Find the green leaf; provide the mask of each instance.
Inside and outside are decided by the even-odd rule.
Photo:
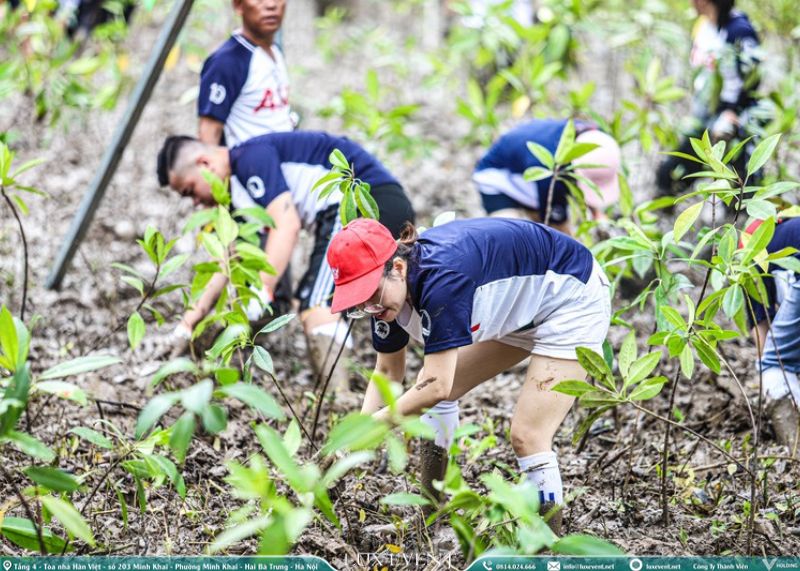
[[[227,410],[216,404],[211,404],[205,408],[202,414],[202,420],[204,429],[211,434],[216,434],[224,431],[227,426]]]
[[[143,297],[144,293],[144,285],[141,279],[131,276],[123,276],[119,279],[125,283],[136,289]]]
[[[260,424],[254,429],[261,445],[269,459],[282,476],[295,491],[299,493],[304,493],[310,490],[310,484],[285,446],[281,435],[275,430],[264,424]]]
[[[272,396],[267,393],[263,390],[253,385],[244,383],[238,383],[219,388],[220,392],[228,396],[239,400],[268,418],[273,418],[279,420],[285,419],[285,414],[275,401]]]
[[[777,216],[777,210],[774,204],[766,200],[751,199],[746,201],[746,211],[748,216],[759,219],[765,219]]]
[[[575,141],[575,129],[573,121],[570,119],[562,132],[555,153],[555,162],[560,165],[564,165],[569,162],[566,158],[567,154],[571,152]]]
[[[113,445],[112,441],[100,433],[87,427],[76,427],[68,431],[95,445],[105,449],[112,449]]]
[[[770,159],[774,152],[782,134],[778,133],[766,138],[759,143],[754,150],[748,161],[747,168],[747,173],[748,177],[763,167],[764,164]]]
[[[220,206],[218,208],[218,214],[215,226],[216,232],[223,247],[227,247],[235,240],[238,235],[238,225],[232,218],[227,208]]]
[[[0,399],[0,437],[12,431],[23,411],[26,409],[30,390],[30,366],[26,363],[22,366],[17,368],[7,385],[2,399]]]
[[[283,315],[272,320],[268,323],[260,330],[256,334],[254,338],[262,334],[269,333],[277,330],[283,327],[295,318],[295,314],[292,313]]]
[[[271,516],[262,516],[228,528],[224,532],[217,536],[208,548],[209,553],[217,553],[247,538],[259,533],[269,525],[273,521]]]
[[[189,446],[196,427],[195,418],[193,412],[186,412],[175,422],[170,431],[169,445],[179,463],[183,463]]]
[[[431,504],[430,500],[420,495],[409,493],[399,492],[397,493],[389,494],[380,499],[379,503],[386,505],[405,506],[426,506]]]
[[[162,416],[175,404],[181,395],[172,393],[173,394],[164,394],[156,396],[147,403],[140,413],[137,422],[135,433],[136,439],[141,439],[150,428],[157,423]]]
[[[653,351],[642,357],[633,363],[630,368],[628,377],[625,381],[625,385],[628,386],[635,384],[643,380],[652,372],[659,363],[662,355],[660,351]]]
[[[619,556],[624,555],[624,552],[609,542],[599,538],[592,536],[580,534],[572,534],[559,539],[550,547],[550,550],[557,554],[575,556],[593,556],[597,557],[610,556]]]
[[[695,349],[700,360],[710,369],[715,373],[719,374],[721,370],[721,366],[719,358],[713,348],[709,344],[699,337],[693,337],[692,344]]]
[[[623,378],[627,378],[631,364],[636,360],[638,351],[637,348],[635,331],[631,331],[624,339],[618,354],[618,364],[620,372]]]
[[[378,220],[380,215],[379,208],[375,200],[369,191],[365,189],[363,184],[356,185],[355,196],[358,208],[363,217]]]
[[[350,413],[332,429],[322,451],[327,455],[340,450],[359,451],[357,450],[373,449],[382,443],[390,428],[384,423],[377,420],[370,415],[363,415],[359,413]]]
[[[537,166],[527,168],[524,172],[523,175],[524,180],[530,182],[537,182],[545,179],[553,175],[552,171],[543,167]]]
[[[740,285],[734,284],[728,288],[724,295],[722,305],[723,311],[728,318],[732,319],[736,314],[744,305],[744,293]]]
[[[375,457],[374,451],[361,451],[347,455],[343,458],[335,462],[327,471],[322,480],[323,487],[329,488],[336,484],[345,474],[355,467],[372,461]]]
[[[692,205],[682,212],[677,218],[674,225],[674,238],[676,242],[680,241],[681,239],[692,226],[698,217],[705,203],[701,201]]]
[[[157,386],[162,380],[174,374],[181,373],[191,373],[195,375],[199,374],[199,370],[196,364],[192,360],[182,357],[171,361],[161,367],[150,380],[150,386],[153,387]]]
[[[579,346],[576,350],[577,358],[581,365],[589,375],[606,385],[612,391],[616,390],[611,371],[602,356],[592,350]]]
[[[90,528],[84,519],[71,503],[56,497],[50,496],[43,496],[40,501],[54,517],[59,520],[66,530],[74,536],[93,546],[95,545],[94,538]]]
[[[586,393],[595,391],[596,387],[585,381],[577,380],[566,380],[558,383],[552,387],[552,391],[576,397],[579,397]]]
[[[130,315],[127,324],[127,330],[128,338],[131,349],[135,350],[141,342],[144,337],[145,331],[145,324],[143,318],[137,311]]]
[[[694,359],[694,355],[690,345],[686,344],[683,348],[680,355],[680,364],[682,372],[685,378],[690,379],[692,378],[695,363]]]
[[[628,398],[632,401],[637,401],[646,400],[654,397],[660,393],[667,381],[666,377],[661,376],[659,377],[649,378],[640,384],[633,390]]]
[[[181,392],[181,403],[185,409],[196,414],[201,414],[203,410],[208,404],[211,398],[214,388],[213,382],[209,379],[205,379],[182,391]]]
[[[273,360],[269,352],[263,347],[259,345],[253,346],[252,361],[257,367],[270,375],[274,376],[275,374]]]
[[[216,260],[225,260],[225,250],[221,242],[215,235],[203,232],[201,235],[201,240],[204,247],[210,256]]]
[[[13,317],[8,309],[4,305],[0,310],[0,347],[5,358],[3,364],[3,366],[11,371],[15,371],[20,363],[18,358],[19,352],[19,341]]]
[[[527,147],[532,154],[537,158],[542,165],[552,171],[555,166],[555,160],[551,152],[543,146],[530,140],[527,144]]]
[[[60,492],[72,492],[78,489],[80,485],[77,479],[73,476],[61,470],[55,468],[31,466],[23,470],[26,475],[33,481],[51,491]]]
[[[343,170],[349,170],[350,166],[345,156],[342,151],[335,147],[329,156],[329,162],[334,166],[339,168]]]
[[[753,260],[759,254],[765,249],[773,237],[776,223],[774,218],[767,218],[758,227],[749,239],[745,247],[742,262],[746,264]]]
[[[104,355],[92,355],[88,356],[80,357],[59,364],[47,370],[38,377],[38,381],[65,377],[93,371],[113,365],[121,362],[120,358]]]
[[[61,398],[75,401],[83,406],[87,406],[87,400],[85,392],[73,384],[57,380],[50,380],[48,381],[40,381],[33,386],[36,391],[55,395]]]
[[[30,519],[7,516],[0,519],[0,534],[13,543],[31,552],[39,552],[40,548],[35,526]],[[41,531],[46,552],[56,554],[60,554],[66,547],[68,552],[73,550],[72,544],[68,545],[64,539],[54,534],[49,528],[43,527]]]
[[[55,453],[47,446],[35,438],[25,433],[18,432],[11,430],[4,437],[0,438],[0,442],[6,441],[12,443],[18,450],[31,457],[39,459],[45,462],[50,462],[55,459]]]
[[[296,419],[292,419],[283,436],[284,444],[290,455],[295,456],[295,455],[299,449],[302,442],[302,436],[299,424],[297,423]]]

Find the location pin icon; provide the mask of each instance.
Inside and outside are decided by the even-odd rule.
[[[11,561],[7,560],[5,561],[4,561],[2,565],[5,571],[9,571],[12,565]]]

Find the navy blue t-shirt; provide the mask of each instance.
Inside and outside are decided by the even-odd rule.
[[[589,250],[575,240],[546,226],[529,221],[498,218],[484,218],[456,221],[428,229],[417,239],[409,259],[408,282],[410,301],[391,324],[373,319],[373,346],[379,352],[390,353],[406,347],[410,334],[424,343],[425,354],[499,338],[524,328],[535,326],[564,304],[569,288],[564,286],[577,280],[585,285],[592,272],[594,260]]]
[[[793,218],[782,220],[776,225],[773,237],[766,249],[769,254],[777,252],[790,247],[800,250],[800,218]],[[762,278],[770,301],[766,308],[754,300],[752,300],[756,323],[766,320],[768,313],[771,321],[777,312],[777,294],[775,281],[772,276]],[[776,270],[785,271],[781,267],[771,263],[767,269],[770,274]],[[759,224],[751,224],[748,228],[749,233],[753,233]],[[794,256],[800,258],[800,252]]]

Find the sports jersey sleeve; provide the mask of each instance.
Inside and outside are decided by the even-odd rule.
[[[266,207],[278,196],[290,190],[281,170],[281,160],[277,151],[273,146],[261,143],[257,145],[253,144],[246,144],[235,148],[231,151],[234,162],[233,173],[245,188],[250,196],[257,204]]]
[[[473,299],[476,287],[472,280],[460,272],[449,270],[434,273],[426,278],[418,309],[420,313],[425,354],[437,353],[449,349],[468,345],[472,343],[471,323]]]
[[[399,326],[395,321],[389,322],[373,318],[371,319],[373,347],[378,353],[392,353],[400,350],[404,348],[408,345],[409,339],[408,333]]]
[[[227,121],[234,103],[238,97],[246,81],[249,64],[249,55],[240,54],[236,51],[226,50],[220,50],[209,57],[204,64],[201,73],[198,100],[198,116],[213,118],[223,123]]]

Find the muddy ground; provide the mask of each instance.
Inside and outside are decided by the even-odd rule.
[[[120,357],[124,363],[99,373],[80,376],[75,381],[100,403],[82,408],[53,399],[35,399],[28,415],[33,434],[61,452],[61,467],[92,471],[86,479],[91,485],[108,466],[108,457],[89,457],[85,448],[65,449],[64,435],[72,426],[94,426],[103,417],[131,436],[138,408],[146,404],[148,380],[162,363],[171,327],[149,323],[145,341],[135,353],[129,350],[123,324],[138,301],[135,291],[121,283],[112,261],[146,269],[150,267],[134,240],[151,223],[169,237],[178,237],[192,206],[157,188],[154,159],[164,135],[195,131],[194,103],[178,103],[182,95],[198,82],[196,65],[185,59],[162,77],[87,236],[59,292],[46,291],[42,286],[80,199],[92,177],[122,110],[79,118],[65,130],[52,130],[24,119],[2,118],[21,134],[15,146],[21,160],[44,156],[48,163],[32,172],[25,181],[50,193],[51,199],[30,199],[31,214],[24,219],[30,250],[29,315],[37,315],[30,360],[38,372],[62,360],[100,350]],[[556,439],[566,492],[573,498],[566,512],[567,531],[593,534],[608,539],[629,553],[672,555],[745,554],[747,549],[743,505],[750,493],[744,476],[729,473],[725,458],[684,432],[675,433],[670,450],[679,478],[670,483],[672,523],[662,526],[658,472],[665,426],[626,408],[598,423],[579,449],[571,445],[571,432],[586,412],[574,410]],[[240,503],[224,493],[225,460],[242,459],[258,449],[244,410],[233,406],[228,429],[218,437],[195,439],[183,471],[189,492],[182,502],[168,486],[149,490],[149,511],[143,515],[131,508],[129,526],[122,526],[116,497],[103,488],[88,511],[102,554],[200,554]],[[441,84],[417,89],[426,70],[422,59],[404,77],[389,73],[397,99],[423,104],[410,129],[436,143],[429,155],[410,161],[396,155],[382,157],[405,185],[424,224],[444,210],[456,210],[460,216],[480,215],[479,201],[468,178],[480,150],[459,143],[468,126],[454,114],[453,86]],[[321,556],[342,569],[359,552],[386,552],[386,544],[400,545],[406,553],[452,555],[455,566],[463,562],[453,538],[444,528],[429,536],[412,510],[378,508],[377,498],[391,492],[414,489],[412,472],[394,476],[379,467],[362,477],[348,476],[336,510],[348,516],[342,534],[322,523],[312,524],[293,552]],[[304,116],[302,127],[342,132],[337,119],[323,120],[315,112],[344,87],[360,88],[366,66],[388,56],[372,54],[373,44],[368,41],[329,62],[314,50],[310,4],[293,0],[286,25],[286,52],[293,69],[293,100]],[[776,446],[768,426],[764,427],[761,454],[776,456],[758,513],[752,553],[795,556],[800,550],[800,469],[786,449]],[[681,382],[675,403],[690,427],[716,441],[728,441],[737,452],[750,431],[745,401],[725,373],[716,378],[700,366],[694,380]],[[479,473],[516,464],[508,440],[509,419],[523,375],[521,368],[499,376],[462,400],[462,421],[482,426],[481,439],[491,419],[498,445],[470,463],[461,455],[462,470],[476,487]],[[314,386],[298,324],[290,324],[287,335],[273,336],[269,345],[283,387],[295,402]],[[342,38],[372,29],[386,42],[401,34],[423,34],[417,14],[399,14],[364,1],[367,9],[343,27]],[[0,260],[3,270],[0,299],[17,310],[21,299],[21,248],[14,224],[5,210],[0,221]],[[598,108],[602,113],[615,99],[607,96],[610,81],[620,82],[618,55],[608,53],[602,70],[581,66],[575,81],[598,76]],[[733,366],[746,382],[747,396],[755,403],[758,382],[751,373],[755,351],[743,341],[726,349]],[[140,18],[129,41],[133,65],[142,65],[158,31],[151,18]],[[637,196],[646,196],[652,179],[653,155],[637,153],[627,158]],[[195,41],[209,49],[224,37],[225,16],[210,27],[194,16]],[[368,368],[373,360],[365,331],[356,327],[357,350],[353,363]],[[176,247],[201,261],[191,236],[185,236]],[[177,294],[162,306],[174,322],[181,303]],[[132,498],[133,482],[115,471],[112,479]],[[666,394],[647,404],[660,414],[668,415]],[[651,326],[646,315],[632,317],[646,339]],[[244,541],[230,553],[253,553],[257,544]],[[19,548],[0,540],[0,554],[21,554]],[[24,459],[11,451],[5,465],[23,465]],[[10,498],[9,482],[0,482],[0,498]],[[623,332],[612,330],[616,342]]]

